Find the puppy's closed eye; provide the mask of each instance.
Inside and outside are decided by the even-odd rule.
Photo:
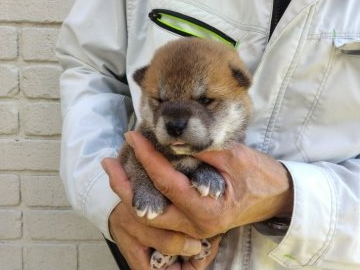
[[[212,104],[214,101],[214,99],[206,97],[207,96],[204,96],[200,97],[198,100],[197,98],[198,103],[200,103],[202,105],[206,106]]]

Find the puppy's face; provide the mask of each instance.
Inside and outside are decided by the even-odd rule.
[[[247,123],[251,113],[251,105],[247,90],[250,85],[250,78],[236,52],[231,48],[218,42],[193,38],[184,38],[169,43],[158,50],[149,66],[136,71],[134,75],[135,80],[142,88],[141,111],[144,124],[153,131],[159,143],[168,148],[176,155],[189,155],[205,149],[218,149],[226,147],[227,143],[242,140]]]

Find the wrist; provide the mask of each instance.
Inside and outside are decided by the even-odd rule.
[[[292,177],[290,173],[286,167],[283,163],[279,162],[282,168],[282,176],[285,188],[283,193],[281,194],[279,199],[280,201],[278,212],[275,216],[278,217],[290,217],[292,214],[294,201],[294,197],[293,184]]]
[[[257,222],[253,224],[257,231],[264,235],[275,236],[284,236],[288,230],[291,222],[291,218],[293,210],[293,199],[294,201],[292,177],[290,173],[284,165],[280,161],[281,169],[282,173],[281,173],[284,184],[285,189],[278,197],[277,210],[275,214],[270,218],[260,222]]]

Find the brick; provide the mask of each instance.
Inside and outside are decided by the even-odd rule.
[[[61,132],[61,124],[62,122],[60,108],[60,103],[33,103],[25,106],[23,113],[21,117],[23,124],[24,130],[26,135],[43,135],[47,136],[54,135],[59,135]]]
[[[47,140],[27,140],[23,141],[7,140],[0,140],[0,170],[32,170],[53,171],[57,171],[58,169],[60,151],[60,145],[59,141]]]
[[[79,270],[110,270],[117,269],[117,267],[113,257],[112,256],[108,247],[104,244],[84,244],[79,246]]]
[[[6,65],[1,65],[0,68],[0,97],[11,97],[18,93],[19,91],[19,72],[17,67]]]
[[[77,215],[73,211],[59,210],[32,210],[24,213],[24,218],[28,233],[32,239],[37,240],[97,240],[102,239],[101,235],[89,222]]]
[[[47,270],[51,269],[58,270],[77,270],[77,251],[75,245],[33,245],[25,247],[24,252],[24,270]]]
[[[31,66],[24,68],[22,72],[23,76],[22,85],[22,90],[27,97],[32,98],[58,99],[60,97],[59,82],[59,78],[62,70],[59,66],[51,65],[43,65],[39,66]]]
[[[23,50],[22,54],[25,61],[57,61],[54,51],[56,43],[59,30],[51,28],[23,28],[22,34],[23,42]]]
[[[13,245],[0,244],[0,269],[7,270],[22,270],[22,247],[20,246],[11,246]]]
[[[14,206],[19,204],[20,202],[20,182],[18,176],[14,175],[0,175],[0,205],[3,206]],[[2,269],[1,266],[0,269]]]
[[[17,210],[0,210],[0,239],[5,240],[19,239],[22,235],[22,212]]]
[[[18,54],[18,36],[17,29],[13,27],[0,27],[0,49],[1,47],[0,54],[0,60],[13,60],[17,58]]]
[[[62,22],[62,21],[69,11],[74,1],[75,0],[29,0],[25,1],[21,0],[1,0],[0,21],[11,22]]]
[[[26,206],[44,206],[59,207],[70,206],[67,200],[64,189],[60,177],[56,176],[21,176],[22,196],[22,200]]]
[[[11,104],[0,104],[0,120],[1,118],[0,125],[0,134],[9,135],[18,133],[19,123],[18,111],[17,107]]]

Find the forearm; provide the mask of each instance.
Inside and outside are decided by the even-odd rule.
[[[66,114],[64,119],[61,152],[61,158],[60,173],[69,199],[74,209],[86,217],[91,221],[109,238],[107,223],[108,217],[113,207],[119,202],[119,198],[111,190],[108,181],[108,177],[103,170],[100,163],[103,158],[110,157],[116,157],[122,140],[121,134],[123,133],[127,125],[126,108],[123,97],[113,94],[105,94],[87,98],[72,107]],[[115,114],[111,113],[112,110],[117,113]]]
[[[60,79],[62,112],[64,121],[63,125],[60,174],[70,201],[73,207],[99,227],[102,232],[109,238],[108,227],[108,216],[120,199],[112,192],[108,182],[108,177],[103,170],[100,164],[101,160],[106,157],[115,157],[122,142],[122,134],[126,131],[132,110],[132,105],[128,86],[120,79],[125,77],[125,59],[127,42],[126,35],[126,29],[118,29],[126,26],[125,6],[122,1],[109,0],[105,6],[101,1],[93,0],[78,0],[75,4],[71,12],[65,21],[60,33],[56,51],[60,63],[65,70]]]

